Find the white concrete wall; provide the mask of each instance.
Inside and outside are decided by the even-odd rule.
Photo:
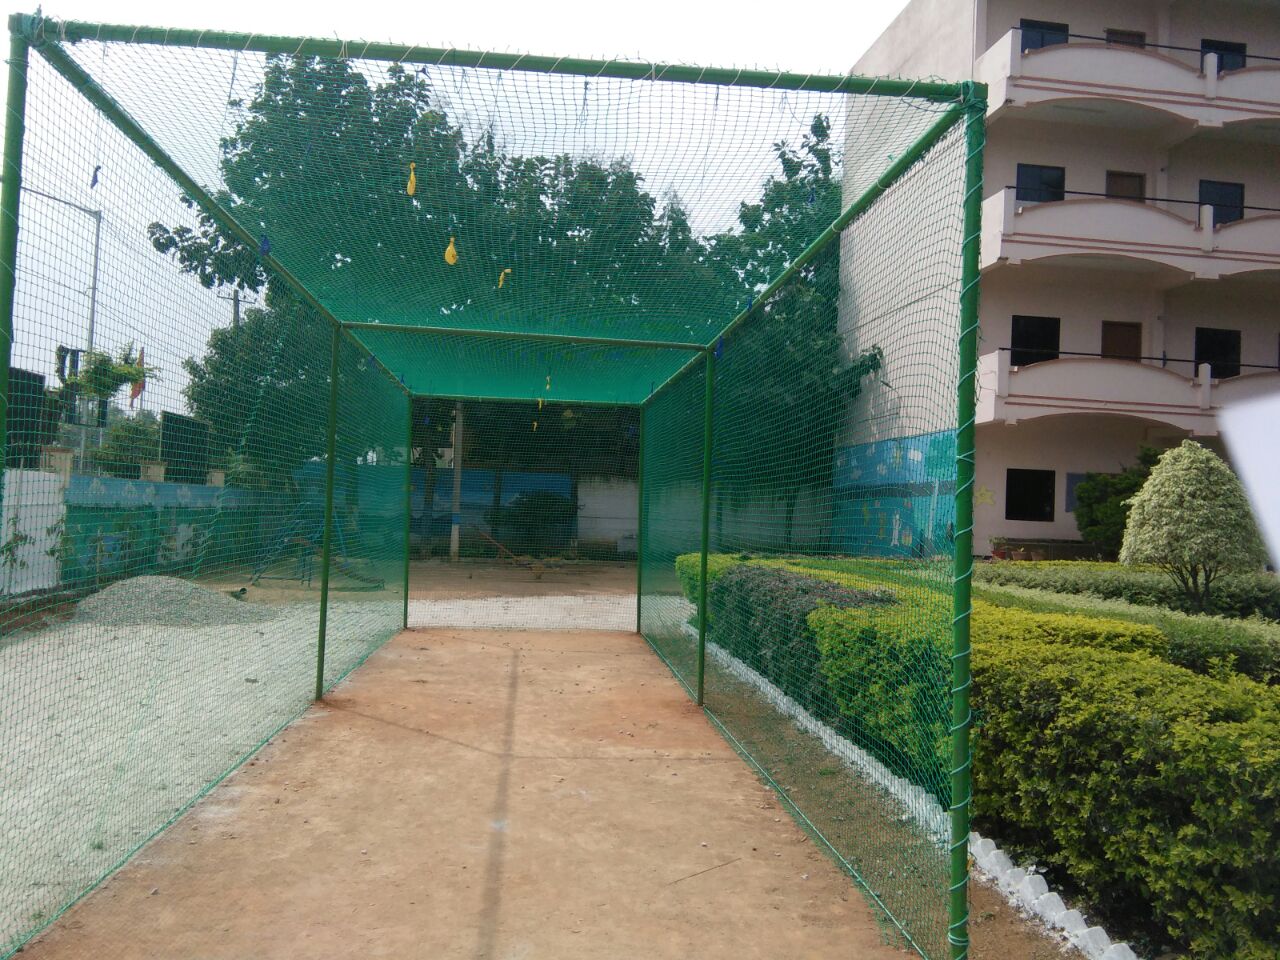
[[[0,543],[9,544],[17,537],[21,541],[12,553],[2,555],[10,561],[0,564],[0,595],[17,595],[36,590],[56,587],[60,581],[61,537],[65,523],[64,485],[61,476],[53,473],[21,469],[11,469],[4,472],[3,511],[0,520]]]
[[[971,78],[975,49],[974,27],[978,7],[986,0],[913,0],[852,68],[854,73],[871,76],[938,77],[953,81]]]
[[[638,523],[638,488],[634,481],[606,479],[583,479],[578,482],[578,540],[587,543],[612,544],[621,552],[631,553],[635,552]]]

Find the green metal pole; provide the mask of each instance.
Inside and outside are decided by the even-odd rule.
[[[274,36],[193,29],[173,29],[57,20],[16,14],[11,17],[11,29],[23,31],[34,43],[92,41],[192,47],[273,54],[382,60],[400,63],[522,71],[547,74],[711,84],[784,90],[822,91],[950,101],[960,99],[960,85],[955,83],[722,68],[475,51],[362,41]]]
[[[413,398],[409,396],[406,400],[407,411],[405,487],[404,510],[405,514],[404,527],[403,603],[402,629],[408,628],[410,567],[411,521],[413,478]]]
[[[954,587],[952,645],[952,753],[950,831],[949,945],[952,960],[966,960],[969,947],[967,891],[972,780],[971,772],[970,651],[971,584],[973,569],[973,491],[975,464],[975,420],[982,187],[985,134],[986,86],[968,83],[965,100],[965,193],[964,197],[957,409],[957,477],[955,501]]]
[[[0,187],[0,354],[0,457],[0,503],[3,503],[3,480],[7,463],[7,433],[10,367],[12,352],[16,279],[16,268],[22,177],[22,161],[25,125],[28,59],[28,43],[24,37],[14,33],[10,36],[10,51],[7,87],[7,109],[4,132],[3,183]]]
[[[636,581],[636,632],[642,634],[641,606],[643,586],[643,577],[645,514],[644,463],[645,443],[645,408],[641,406],[639,413],[637,468],[637,491],[638,495]]]
[[[321,601],[319,622],[315,695],[316,701],[322,699],[324,691],[324,675],[331,559],[333,532],[337,418],[339,387],[339,359],[341,343],[341,330],[334,326],[331,348],[330,383],[326,447],[326,475],[321,580]]]
[[[701,543],[698,626],[697,702],[701,707],[705,701],[705,660],[707,621],[708,565],[710,518],[711,469],[713,436],[712,430],[713,416],[715,356],[713,351],[706,351],[705,372],[703,457],[701,523]]]

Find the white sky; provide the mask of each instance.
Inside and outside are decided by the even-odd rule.
[[[52,0],[44,5],[46,16],[120,23],[358,39],[585,57],[617,56],[715,66],[760,66],[800,72],[844,73],[905,5],[905,0],[809,0],[793,5],[747,0],[642,0],[628,3],[606,0],[488,0],[377,0],[360,3],[236,0],[204,4],[175,3],[171,0]],[[37,0],[21,5],[9,0],[8,12],[32,12]]]

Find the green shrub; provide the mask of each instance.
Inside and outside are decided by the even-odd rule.
[[[975,643],[973,700],[976,713],[974,811],[984,830],[1033,850],[1051,865],[1063,868],[1102,913],[1147,926],[1157,940],[1172,937],[1201,959],[1274,957],[1280,948],[1280,870],[1276,869],[1280,829],[1280,707],[1272,691],[1239,677],[1220,682],[1138,654],[1002,638]]]
[[[701,553],[688,553],[676,556],[675,565],[684,595],[692,603],[697,604],[699,600],[699,585],[701,574]],[[748,556],[739,554],[708,554],[708,589],[719,575],[734,566],[747,562]]]
[[[1149,475],[1159,456],[1159,450],[1145,446],[1140,448],[1136,463],[1116,473],[1086,473],[1075,489],[1076,502],[1075,519],[1082,538],[1098,547],[1103,554],[1114,559],[1120,550],[1129,509],[1129,499],[1139,491]]]
[[[1280,685],[1280,624],[1256,619],[1231,619],[1218,616],[1197,615],[1080,595],[1074,596],[1020,587],[980,585],[974,594],[987,603],[1041,613],[1074,613],[1147,624],[1156,628],[1168,639],[1167,650],[1163,655],[1169,662],[1203,674],[1219,675],[1226,671],[1234,671],[1263,683]]]
[[[1122,564],[1155,564],[1169,576],[1195,611],[1212,610],[1213,583],[1225,573],[1257,573],[1264,565],[1267,557],[1242,485],[1228,465],[1213,452],[1191,440],[1184,440],[1179,446],[1162,454],[1140,491],[1132,498],[1120,555]]]
[[[710,583],[708,595],[708,638],[771,681],[813,714],[827,720],[835,715],[819,670],[817,642],[806,621],[809,614],[819,608],[854,607],[888,602],[885,595],[851,589],[828,581],[761,564],[728,564]]]
[[[978,600],[973,603],[972,639],[999,642],[1028,640],[1048,644],[1063,644],[1148,654],[1161,658],[1167,657],[1169,642],[1163,633],[1155,627],[1118,620],[1066,613],[1038,613],[998,606]]]
[[[820,669],[855,742],[880,758],[892,771],[942,796],[949,767],[949,723],[951,626],[950,609],[935,605],[896,605],[858,609],[820,608],[809,615],[807,624],[817,639]]]
[[[1120,600],[1141,605],[1193,612],[1191,604],[1170,577],[1153,568],[1084,561],[997,561],[975,564],[974,580],[979,583],[1015,586]],[[1280,582],[1274,575],[1259,573],[1221,574],[1214,583],[1209,612],[1236,618],[1259,616],[1272,620],[1280,620]]]

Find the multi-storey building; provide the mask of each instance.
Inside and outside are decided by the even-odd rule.
[[[1073,487],[1087,471],[1114,471],[1133,462],[1141,445],[1169,446],[1190,435],[1220,450],[1216,413],[1226,404],[1280,389],[1280,0],[914,0],[853,68],[860,74],[976,79],[989,85],[983,209],[975,553],[989,554],[993,537],[1029,541],[1078,539]]]

